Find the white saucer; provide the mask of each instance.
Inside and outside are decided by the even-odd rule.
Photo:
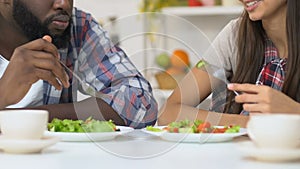
[[[293,161],[300,160],[300,148],[290,149],[279,149],[261,148],[257,147],[253,142],[250,141],[247,141],[239,143],[239,148],[245,155],[246,156],[254,158],[258,160],[265,161],[280,162],[289,161]]]
[[[48,147],[58,142],[61,139],[58,137],[43,137],[42,139],[38,140],[16,140],[5,138],[4,136],[0,136],[0,149],[2,150],[6,153],[23,154],[28,153],[38,153],[42,151],[43,149]]]
[[[125,134],[133,131],[134,129],[130,127],[122,126],[117,126],[117,128],[121,131],[115,132],[117,131],[109,132],[98,132],[84,133],[66,132],[55,132],[45,131],[44,136],[57,137],[61,138],[61,141],[74,142],[87,142],[106,141],[111,140],[115,138],[116,136]]]

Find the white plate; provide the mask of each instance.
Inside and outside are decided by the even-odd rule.
[[[247,132],[245,128],[241,128],[239,132],[240,133],[170,133],[166,131],[158,132],[147,131],[145,128],[141,130],[152,135],[158,136],[162,139],[167,141],[178,142],[185,142],[196,143],[215,142],[220,142],[229,141],[233,139],[234,137],[241,136],[247,134]],[[158,126],[155,128],[159,128],[161,129],[165,127],[166,126]],[[217,126],[220,127],[222,126]]]
[[[63,132],[54,132],[46,131],[44,135],[47,136],[55,136],[60,137],[62,141],[73,142],[87,142],[102,141],[111,140],[115,138],[116,136],[130,132],[134,130],[133,128],[129,127],[121,126],[117,126],[118,129],[120,129],[120,131],[112,132],[99,132],[85,133],[81,133]]]
[[[7,138],[3,137],[5,136],[0,136],[0,149],[7,153],[21,154],[30,153],[38,153],[42,151],[43,149],[48,147],[56,143],[61,139],[57,137],[43,137],[42,139],[36,140],[15,140]]]
[[[245,156],[254,158],[255,159],[263,161],[269,161],[278,162],[291,161],[300,160],[300,148],[292,149],[276,149],[264,148],[260,148],[254,145],[254,143],[250,141],[245,141],[240,143],[239,144],[239,149]]]

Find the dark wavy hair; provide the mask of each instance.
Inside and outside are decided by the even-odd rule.
[[[262,25],[262,21],[254,21],[250,20],[248,13],[244,11],[241,17],[240,25],[238,33],[238,59],[237,63],[238,63],[237,69],[231,81],[234,83],[250,83],[254,84],[262,68],[264,62],[265,42],[265,32]],[[300,66],[300,21],[300,0],[287,0],[287,15],[286,21],[288,48],[288,53],[287,70],[282,92],[284,93],[296,101],[300,102],[300,68],[297,67]],[[234,102],[234,93],[229,92],[227,99],[227,103],[223,112],[228,113],[239,114],[242,110],[242,105]]]

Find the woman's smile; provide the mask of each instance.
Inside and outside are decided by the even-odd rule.
[[[262,0],[253,0],[255,1],[252,0],[250,1],[244,1],[245,7],[248,12],[251,12],[255,10],[259,5]]]

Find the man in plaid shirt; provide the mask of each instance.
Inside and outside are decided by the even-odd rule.
[[[157,103],[153,97],[151,85],[140,73],[122,50],[112,44],[107,34],[90,15],[73,7],[73,1],[31,0],[16,0],[0,4],[1,20],[0,30],[2,34],[0,41],[0,72],[2,77],[0,81],[0,108],[11,107],[25,107],[47,109],[50,113],[50,119],[55,117],[72,119],[92,117],[107,120],[112,119],[117,124],[139,128],[154,124],[157,117]],[[88,84],[93,90],[102,93],[99,98],[92,97],[77,103],[77,91],[94,96],[82,83]],[[41,38],[46,35],[50,35],[53,39],[52,43]],[[60,61],[77,74],[73,75],[71,71],[66,71]],[[78,75],[80,79],[73,78]],[[4,8],[8,4],[10,8]]]

